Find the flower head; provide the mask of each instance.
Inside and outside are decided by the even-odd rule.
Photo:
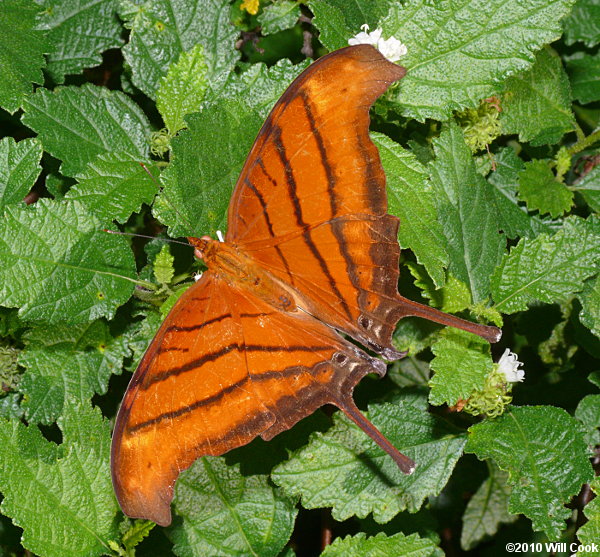
[[[504,374],[506,381],[511,383],[524,381],[525,371],[518,368],[524,364],[517,360],[517,355],[513,353],[507,348],[498,362],[498,371]]]
[[[259,0],[243,0],[240,6],[240,9],[246,11],[252,15],[256,15],[258,13],[259,5]]]
[[[383,56],[392,62],[396,62],[401,57],[407,53],[407,47],[394,37],[387,39],[382,39],[382,29],[378,28],[369,33],[369,26],[365,24],[361,26],[361,32],[348,40],[348,44],[352,46],[360,44],[370,44],[379,50]]]

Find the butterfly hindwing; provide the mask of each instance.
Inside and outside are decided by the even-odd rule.
[[[336,332],[302,311],[284,312],[246,291],[231,286],[209,272],[183,295],[164,322],[135,373],[120,410],[113,438],[112,466],[114,482],[120,505],[129,516],[149,518],[160,524],[170,524],[170,504],[176,477],[200,456],[221,454],[247,443],[260,434],[267,440],[287,429],[322,405],[330,402],[344,408],[354,409],[351,394],[356,383],[368,372],[385,373],[385,364],[371,358],[339,336]]]

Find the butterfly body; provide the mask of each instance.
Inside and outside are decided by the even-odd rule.
[[[195,255],[203,260],[211,272],[230,285],[235,285],[242,290],[261,299],[275,308],[284,311],[297,311],[297,306],[293,292],[259,265],[253,258],[240,247],[224,242],[215,241],[206,236],[202,238],[187,238],[191,245],[195,247]]]

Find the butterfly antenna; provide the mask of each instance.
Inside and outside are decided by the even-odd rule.
[[[335,403],[338,407],[382,449],[394,460],[402,472],[408,475],[413,473],[416,467],[415,462],[405,455],[400,452],[360,411],[351,398]]]
[[[183,245],[189,247],[193,247],[189,243],[176,240],[168,238],[161,238],[154,236],[147,235],[135,233],[131,233],[107,229],[103,229],[104,232],[111,234],[126,236],[144,238],[152,240],[158,240],[163,241],[169,243],[173,243]]]
[[[401,312],[401,317],[414,316],[423,318],[446,326],[450,326],[456,328],[472,333],[481,337],[491,343],[495,343],[499,341],[502,335],[502,331],[497,327],[478,324],[466,320],[425,305],[410,300],[399,295],[399,299]]]

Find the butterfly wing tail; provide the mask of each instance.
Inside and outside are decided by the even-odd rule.
[[[488,326],[474,323],[425,305],[421,304],[398,295],[400,317],[414,316],[423,318],[443,325],[461,329],[479,336],[491,343],[495,343],[499,341],[502,335],[502,330],[494,326]]]
[[[416,467],[415,462],[405,455],[400,452],[375,426],[375,425],[364,416],[357,407],[351,397],[346,397],[335,404],[382,449],[394,460],[402,472],[406,474],[412,474]]]

